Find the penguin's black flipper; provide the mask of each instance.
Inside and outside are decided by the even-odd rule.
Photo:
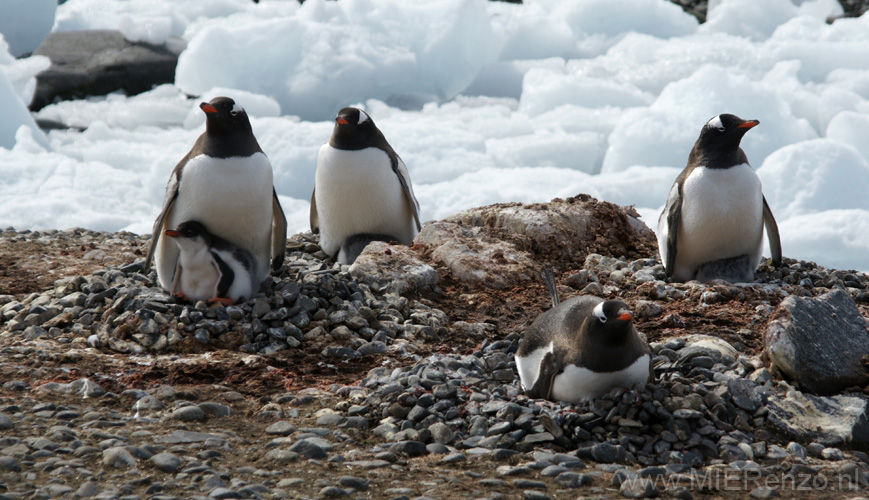
[[[766,230],[771,252],[772,263],[773,267],[777,267],[781,266],[782,260],[782,251],[779,231],[774,217],[764,196],[763,199],[763,221],[765,229]]]
[[[279,270],[283,264],[286,252],[287,230],[287,221],[284,212],[277,196],[276,191],[273,186],[273,215],[272,222],[271,243],[272,269],[275,271]]]
[[[665,274],[670,278],[675,271],[675,267],[679,227],[681,222],[681,211],[682,199],[681,186],[673,186],[677,191],[672,199],[668,199],[668,206],[665,212],[667,220],[666,262],[663,263],[665,268]]]
[[[422,229],[421,223],[419,217],[419,205],[416,199],[411,186],[409,174],[406,166],[397,154],[393,151],[393,155],[389,155],[392,165],[393,170],[396,174],[400,183],[404,195],[410,206],[415,223],[418,232]]]
[[[232,286],[235,276],[235,274],[231,268],[220,256],[216,251],[210,251],[211,255],[217,267],[219,275],[219,278],[216,289],[215,297],[228,297],[229,288]]]
[[[319,223],[315,196],[316,188],[312,192],[310,205],[309,220],[310,226],[312,233],[317,234],[319,233]]]
[[[551,391],[555,378],[562,370],[561,364],[558,360],[553,352],[548,352],[540,362],[540,367],[538,376],[532,387],[526,389],[526,393],[529,398],[536,399],[550,399]]]
[[[167,191],[162,209],[153,226],[152,231],[151,243],[145,260],[143,272],[146,274],[150,271],[151,263],[154,257],[159,240],[164,230],[164,224],[178,196],[180,180],[180,169],[176,166],[175,170],[167,187]],[[188,158],[185,156],[181,163],[186,162]]]

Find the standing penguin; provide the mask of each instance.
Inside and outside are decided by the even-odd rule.
[[[369,241],[397,241],[402,244],[410,244],[421,228],[418,203],[414,195],[408,171],[404,163],[387,141],[368,114],[358,108],[346,107],[338,113],[332,135],[319,151],[314,190],[311,201],[310,222],[312,231],[320,234],[320,245],[324,252],[343,264],[352,264]]]
[[[659,218],[657,237],[660,252],[667,276],[678,281],[723,279],[734,282],[752,281],[761,258],[763,229],[765,225],[775,267],[781,264],[781,244],[776,222],[762,192],[761,183],[739,145],[744,134],[760,122],[756,120],[744,120],[732,114],[721,114],[709,120],[703,128],[689,156],[688,164],[677,178],[669,193],[665,207]]]
[[[196,221],[184,221],[175,229],[167,229],[163,233],[174,240],[180,252],[170,292],[177,297],[193,302],[201,300],[231,305],[250,298],[258,287],[253,275],[255,260],[251,253],[209,233],[205,226]]]
[[[530,398],[554,400],[575,403],[604,395],[616,387],[644,387],[653,377],[651,352],[646,342],[642,339],[632,323],[633,314],[624,302],[589,296],[574,297],[564,302],[559,302],[554,280],[550,274],[544,273],[544,280],[553,300],[553,308],[540,315],[526,331],[515,357],[522,387]]]
[[[199,106],[206,115],[206,130],[199,137],[190,151],[176,166],[168,182],[163,208],[154,225],[151,244],[145,264],[145,272],[149,270],[152,256],[154,257],[159,280],[164,289],[172,289],[180,250],[176,244],[160,237],[166,229],[176,228],[183,221],[197,220],[207,227],[210,232],[251,253],[255,261],[252,276],[258,285],[268,276],[270,257],[273,270],[280,269],[285,257],[287,222],[273,186],[273,174],[271,164],[254,137],[248,117],[244,109],[228,97],[218,97]]]

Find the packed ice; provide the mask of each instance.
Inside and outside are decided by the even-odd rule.
[[[407,164],[424,220],[438,219],[470,207],[499,202],[537,202],[584,193],[622,205],[633,205],[653,229],[671,184],[683,167],[702,126],[712,117],[727,112],[761,123],[745,135],[741,145],[763,183],[765,195],[779,223],[785,256],[816,261],[823,265],[869,272],[869,17],[832,19],[843,13],[836,0],[713,0],[704,25],[672,3],[655,0],[605,1],[528,0],[522,5],[477,0],[415,1],[385,0],[308,0],[300,6],[295,0],[185,0],[69,0],[55,9],[36,0],[11,0],[0,5],[0,19],[24,19],[33,29],[8,28],[0,21],[0,186],[0,227],[38,229],[80,227],[148,233],[160,207],[168,174],[203,130],[204,118],[197,104],[220,94],[235,98],[249,113],[257,139],[272,162],[276,187],[293,231],[306,230],[318,148],[329,138],[336,110],[348,105],[364,107]],[[62,122],[73,128],[42,133],[27,109],[37,73],[49,65],[47,58],[28,55],[46,33],[46,18],[55,30],[117,29],[132,41],[160,44],[175,36],[188,44],[178,62],[175,81],[135,96],[111,95],[52,104],[36,113],[35,118]]]

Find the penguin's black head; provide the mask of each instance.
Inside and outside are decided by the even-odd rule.
[[[182,238],[191,239],[202,238],[206,243],[210,243],[210,235],[205,226],[197,221],[192,220],[183,222],[177,226],[174,230],[170,229],[164,231],[164,234],[173,238]]]
[[[742,138],[748,130],[759,124],[759,120],[744,120],[732,114],[722,114],[712,118],[704,125],[692,151],[692,156],[696,156],[698,163],[711,168],[726,168],[748,162],[739,146]]]
[[[632,330],[632,324],[633,314],[624,302],[616,300],[606,300],[598,304],[593,310],[591,315],[588,319],[589,330],[598,334],[605,336],[606,339],[618,342],[624,339],[627,334]]]
[[[200,108],[206,115],[206,129],[209,135],[224,135],[236,133],[251,133],[251,127],[250,122],[245,110],[232,99],[228,97],[216,97],[209,102],[200,104]]]
[[[337,149],[350,150],[358,150],[380,146],[385,140],[369,115],[363,110],[352,107],[346,107],[341,109],[335,119],[335,124],[329,144]]]

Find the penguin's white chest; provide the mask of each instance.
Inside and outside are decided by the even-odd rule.
[[[270,239],[272,219],[272,205],[273,175],[269,159],[262,153],[256,153],[249,157],[236,157],[220,159],[200,155],[190,160],[183,169],[178,195],[167,227],[175,227],[185,220],[196,220],[203,224],[209,232],[251,252],[258,261],[259,272],[267,271],[267,265],[270,255]]]
[[[644,387],[649,378],[650,358],[649,354],[644,354],[627,367],[621,370],[610,372],[594,372],[586,368],[570,364],[565,367],[563,371],[554,378],[550,395],[551,399],[571,403],[575,403],[592,398],[603,396],[616,387],[637,388]]]
[[[409,203],[403,192],[398,176],[392,168],[389,157],[385,151],[375,148],[351,151],[337,149],[325,143],[320,149],[315,179],[315,197],[320,229],[320,245],[327,254],[335,255],[347,237],[357,234],[379,234],[393,236],[401,243],[409,244],[415,235],[415,223]]]
[[[752,265],[756,267],[762,247],[763,215],[763,199],[761,183],[754,171],[747,163],[726,169],[710,169],[703,167],[695,168],[684,182],[682,194],[681,219],[677,242],[677,253],[674,277],[681,280],[692,279],[698,267],[705,263],[724,258],[748,254]]]
[[[183,293],[190,301],[208,300],[216,296],[218,282],[220,278],[220,272],[207,246],[203,245],[195,248],[190,247],[180,248],[180,254],[174,282],[172,288],[172,293]]]

